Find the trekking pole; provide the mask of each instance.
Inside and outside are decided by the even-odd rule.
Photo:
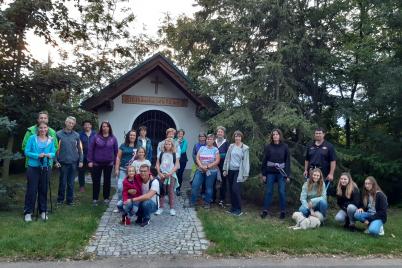
[[[49,191],[50,207],[50,213],[53,213],[53,207],[52,196],[51,185],[49,173],[47,173],[47,178]],[[51,169],[50,164],[50,163],[48,163],[48,171],[49,169],[50,167]]]
[[[38,187],[37,196],[35,196],[36,200],[36,220],[40,219],[39,218],[39,189]],[[41,180],[43,177],[43,163],[44,161],[43,157],[41,158],[39,158],[40,166],[40,174],[39,176]]]

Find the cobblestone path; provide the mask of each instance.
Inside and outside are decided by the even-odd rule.
[[[134,222],[128,226],[121,225],[119,221],[121,220],[120,214],[112,211],[116,208],[117,196],[116,194],[111,201],[109,206],[102,217],[94,238],[93,238],[85,249],[87,253],[95,254],[99,256],[122,256],[163,255],[201,255],[207,248],[209,244],[205,237],[201,223],[196,214],[194,208],[184,208],[184,204],[189,202],[182,197],[176,197],[175,202],[176,216],[170,216],[167,202],[165,202],[165,210],[161,216],[152,215],[150,224],[144,227],[135,224]]]

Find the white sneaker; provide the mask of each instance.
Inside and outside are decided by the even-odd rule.
[[[384,236],[385,234],[383,226],[381,226],[379,234],[379,236]]]
[[[175,209],[170,209],[170,214],[171,216],[175,216],[176,214],[176,213]]]
[[[157,215],[161,215],[163,213],[163,209],[161,208],[160,208],[153,214]]]
[[[364,233],[367,234],[369,234],[369,229],[367,229],[369,228],[365,229]]]
[[[32,222],[32,218],[31,214],[25,214],[24,221],[27,222]]]
[[[48,220],[48,217],[46,212],[42,212],[41,215],[41,219],[44,220]]]

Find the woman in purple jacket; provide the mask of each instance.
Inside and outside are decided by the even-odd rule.
[[[115,164],[118,151],[118,145],[116,137],[113,134],[112,128],[109,122],[105,121],[101,123],[99,131],[95,136],[90,142],[88,149],[88,153],[87,157],[88,161],[88,166],[93,168],[93,205],[97,205],[99,196],[100,188],[101,177],[103,172],[104,181],[103,186],[103,193],[104,201],[107,205],[109,202],[110,191],[111,185],[111,175],[113,167]]]

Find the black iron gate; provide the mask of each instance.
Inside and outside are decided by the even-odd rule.
[[[131,128],[136,130],[139,136],[138,128],[141,126],[147,126],[147,137],[151,139],[152,143],[153,153],[153,159],[152,163],[154,164],[156,159],[157,145],[161,140],[165,139],[166,135],[166,129],[171,128],[177,128],[173,120],[169,115],[164,112],[156,110],[150,110],[143,113],[136,118]]]

